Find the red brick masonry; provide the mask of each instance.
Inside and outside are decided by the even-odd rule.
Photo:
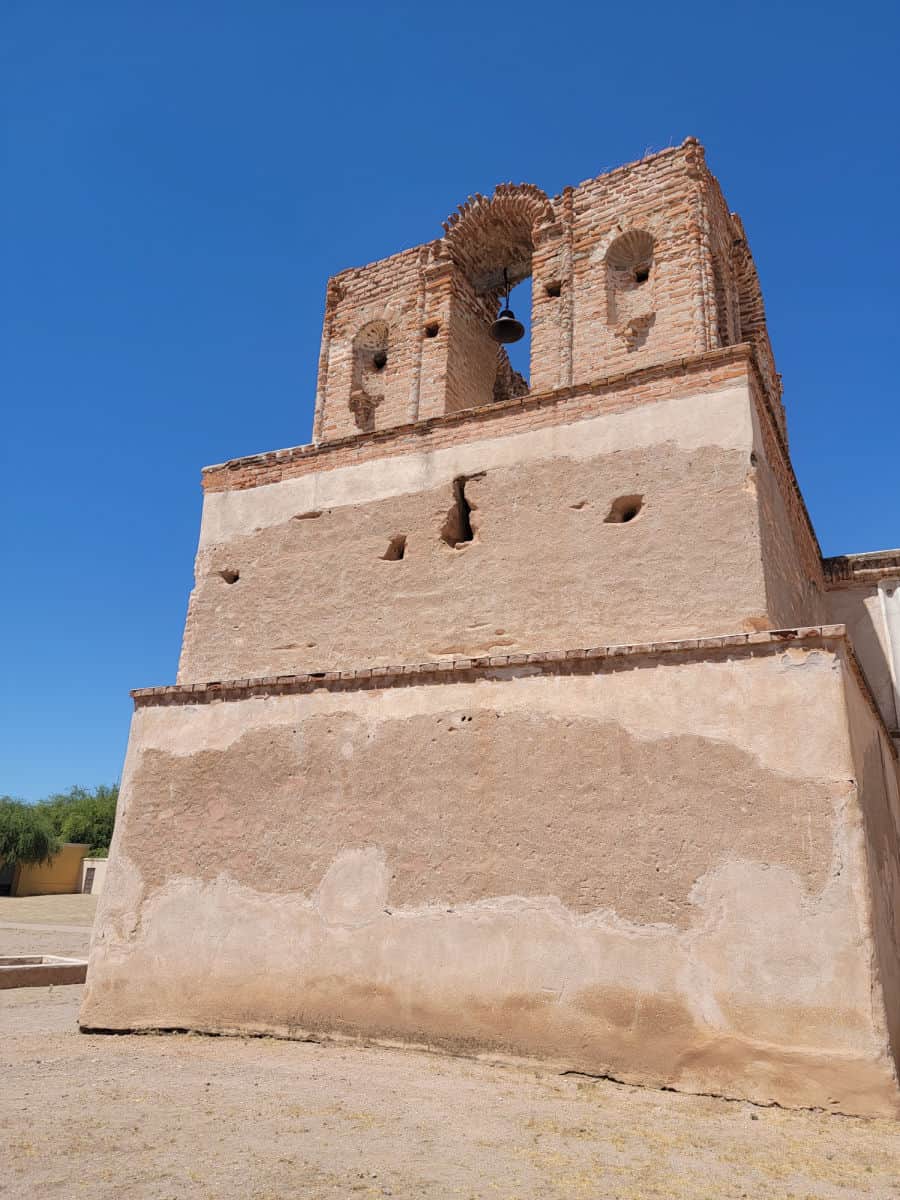
[[[900,549],[830,557],[823,560],[826,587],[873,584],[882,579],[895,578],[900,574]]]

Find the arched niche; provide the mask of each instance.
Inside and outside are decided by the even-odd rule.
[[[375,410],[384,398],[384,375],[388,361],[389,339],[389,327],[387,321],[378,319],[368,322],[359,329],[353,338],[351,390],[349,404],[358,428],[362,431],[372,431],[375,426]]]
[[[645,229],[628,229],[614,238],[605,251],[607,307],[607,323],[631,350],[643,344],[654,322],[656,311],[655,294],[656,244],[653,235]]]

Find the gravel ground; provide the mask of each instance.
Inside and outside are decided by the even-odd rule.
[[[416,1052],[372,1047],[183,1035],[127,1036],[79,1035],[75,1026],[81,986],[0,991],[0,1148],[0,1196],[134,1200],[287,1200],[298,1198],[408,1197],[507,1200],[758,1200],[900,1199],[900,1124],[779,1110]],[[0,954],[39,950],[73,955],[87,949],[87,927],[59,931],[25,927],[0,929]],[[52,923],[33,916],[32,926]]]

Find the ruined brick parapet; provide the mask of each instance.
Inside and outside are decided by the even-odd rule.
[[[886,579],[900,579],[900,549],[828,557],[823,560],[824,576],[828,588],[846,585],[870,584]]]
[[[540,394],[749,341],[758,355],[762,377],[785,435],[779,382],[772,358],[758,282],[741,223],[728,210],[696,139],[586,181],[551,199],[533,184],[500,184],[491,196],[473,195],[444,223],[444,236],[370,265],[342,272],[328,283],[313,440],[326,443],[503,401],[503,360],[489,334],[505,285],[532,278],[530,391]]]

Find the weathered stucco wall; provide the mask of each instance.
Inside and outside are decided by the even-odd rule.
[[[92,1028],[174,1027],[363,1035],[508,1055],[538,1055],[577,1069],[684,1088],[859,1112],[893,1112],[896,1096],[871,962],[864,841],[848,737],[840,660],[826,647],[758,648],[720,659],[610,657],[584,674],[557,675],[526,667],[476,681],[250,698],[231,702],[140,708],[135,714],[107,886],[102,899],[81,1023]]]
[[[179,679],[188,682],[514,650],[655,640],[772,627],[760,550],[759,512],[751,462],[753,435],[748,387],[741,384],[564,425],[360,464],[251,489],[207,494]],[[474,539],[454,548],[443,539],[459,478],[463,476]],[[606,521],[616,499],[639,496],[640,513],[626,524]],[[403,559],[385,557],[396,538],[405,538]]]
[[[847,684],[847,709],[854,768],[865,824],[869,883],[867,896],[874,936],[873,954],[891,1043],[896,1061],[900,1064],[900,774],[896,750],[882,724],[875,715],[857,677],[850,675]]]
[[[773,423],[761,401],[753,406],[754,442],[752,479],[757,498],[761,556],[766,589],[766,606],[771,628],[789,628],[799,625],[826,623],[837,618],[829,618],[822,573],[820,551],[814,536],[801,511],[801,503],[787,475],[787,466],[777,442]]]

